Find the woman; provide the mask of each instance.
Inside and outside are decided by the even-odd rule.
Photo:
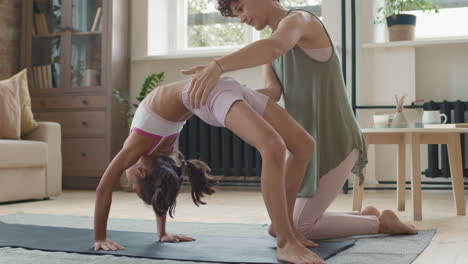
[[[95,218],[94,225],[95,250],[118,250],[124,248],[115,242],[106,238],[107,223],[112,197],[112,191],[121,174],[125,171],[137,194],[144,202],[152,206],[157,216],[158,233],[161,241],[168,242],[193,241],[193,238],[168,234],[165,229],[166,213],[173,217],[176,199],[182,180],[182,172],[189,177],[192,187],[192,198],[195,204],[203,204],[201,198],[205,194],[212,194],[216,183],[208,174],[209,168],[200,161],[183,161],[178,164],[175,159],[170,157],[173,152],[173,145],[187,120],[194,114],[209,124],[227,128],[259,151],[262,158],[262,194],[272,223],[279,227],[276,231],[277,239],[276,255],[279,261],[295,263],[324,263],[320,258],[307,249],[306,246],[316,247],[316,244],[295,233],[288,218],[285,185],[286,149],[291,153],[300,169],[299,173],[303,175],[314,150],[314,142],[311,136],[279,106],[264,95],[247,88],[231,78],[222,77],[211,91],[205,106],[198,109],[191,108],[188,104],[187,92],[192,82],[186,80],[159,87],[150,93],[140,104],[133,119],[130,134],[126,140],[122,149],[114,158],[103,175],[96,192]]]
[[[314,15],[304,10],[295,9],[289,10],[285,9],[278,0],[218,0],[218,8],[223,16],[239,17],[240,21],[260,31],[268,26],[273,30],[269,38],[257,41],[233,53],[213,61],[208,66],[199,66],[181,72],[185,74],[196,74],[189,92],[190,103],[195,108],[204,104],[212,85],[223,73],[263,65],[264,87],[260,92],[277,102],[284,94],[285,108],[294,118],[316,140],[316,150],[307,169],[305,177],[301,175],[298,163],[294,157],[289,157],[286,170],[287,180],[286,185],[289,217],[292,224],[308,239],[325,239],[358,235],[381,233],[417,233],[415,228],[400,221],[394,212],[386,210],[381,213],[372,206],[360,212],[341,213],[325,211],[334,200],[351,172],[360,177],[360,184],[364,183],[362,170],[367,163],[367,157],[364,139],[348,101],[340,65],[340,61],[330,37],[322,22]],[[273,222],[269,229],[271,235],[275,236],[276,226]]]

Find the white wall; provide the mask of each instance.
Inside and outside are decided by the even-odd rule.
[[[148,12],[148,1],[131,1],[131,17],[130,22],[131,50],[131,58],[146,56],[148,47],[148,34],[147,36],[148,28],[148,16],[146,15]],[[131,71],[133,72],[133,67],[131,67]]]

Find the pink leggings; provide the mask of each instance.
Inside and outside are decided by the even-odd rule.
[[[296,228],[303,233],[306,238],[312,240],[340,238],[357,235],[377,234],[379,229],[379,219],[375,216],[369,216],[359,215],[358,212],[325,212],[329,206],[336,198],[349,175],[358,157],[359,153],[359,149],[354,149],[341,164],[320,178],[318,188],[316,194],[312,197],[299,197],[296,199],[293,217]]]

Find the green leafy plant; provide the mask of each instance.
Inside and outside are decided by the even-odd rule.
[[[420,10],[424,12],[429,12],[434,11],[435,13],[439,13],[438,5],[431,0],[386,0],[383,6],[379,7],[377,12],[378,14],[377,23],[381,23],[384,22],[386,17],[399,15],[407,11],[414,10]]]
[[[164,81],[164,76],[165,72],[161,72],[159,73],[155,73],[148,76],[145,80],[140,91],[138,96],[136,97],[137,103],[132,103],[127,99],[122,96],[122,91],[119,89],[113,89],[113,94],[120,104],[127,106],[127,111],[121,111],[125,119],[127,128],[130,128],[135,112],[139,105],[148,94],[155,89],[158,85]]]

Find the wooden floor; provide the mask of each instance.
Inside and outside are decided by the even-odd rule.
[[[423,222],[413,222],[411,214],[412,210],[411,201],[406,200],[406,211],[397,213],[404,221],[415,224],[420,229],[436,228],[437,232],[431,243],[414,263],[422,264],[435,263],[468,263],[468,217],[460,217],[456,216],[452,193],[444,190],[422,190],[422,212]],[[197,208],[191,201],[190,194],[185,191],[180,194],[177,204],[175,219],[168,221],[222,223],[253,223],[258,224],[269,223],[268,215],[264,207],[260,191],[223,189],[211,197],[206,198],[207,205]],[[26,202],[0,205],[0,215],[22,212],[27,213],[92,216],[94,208],[94,191],[65,191],[61,196],[45,201]],[[151,208],[143,204],[134,193],[115,192],[110,217],[117,218],[154,219]],[[396,191],[380,190],[378,191],[365,191],[363,206],[373,205],[380,209],[396,209]],[[346,195],[341,193],[330,209],[338,211],[350,211],[352,204],[352,193]],[[411,197],[409,191],[405,197]],[[465,190],[465,201],[468,195]],[[169,232],[176,232],[176,230],[169,230]]]

